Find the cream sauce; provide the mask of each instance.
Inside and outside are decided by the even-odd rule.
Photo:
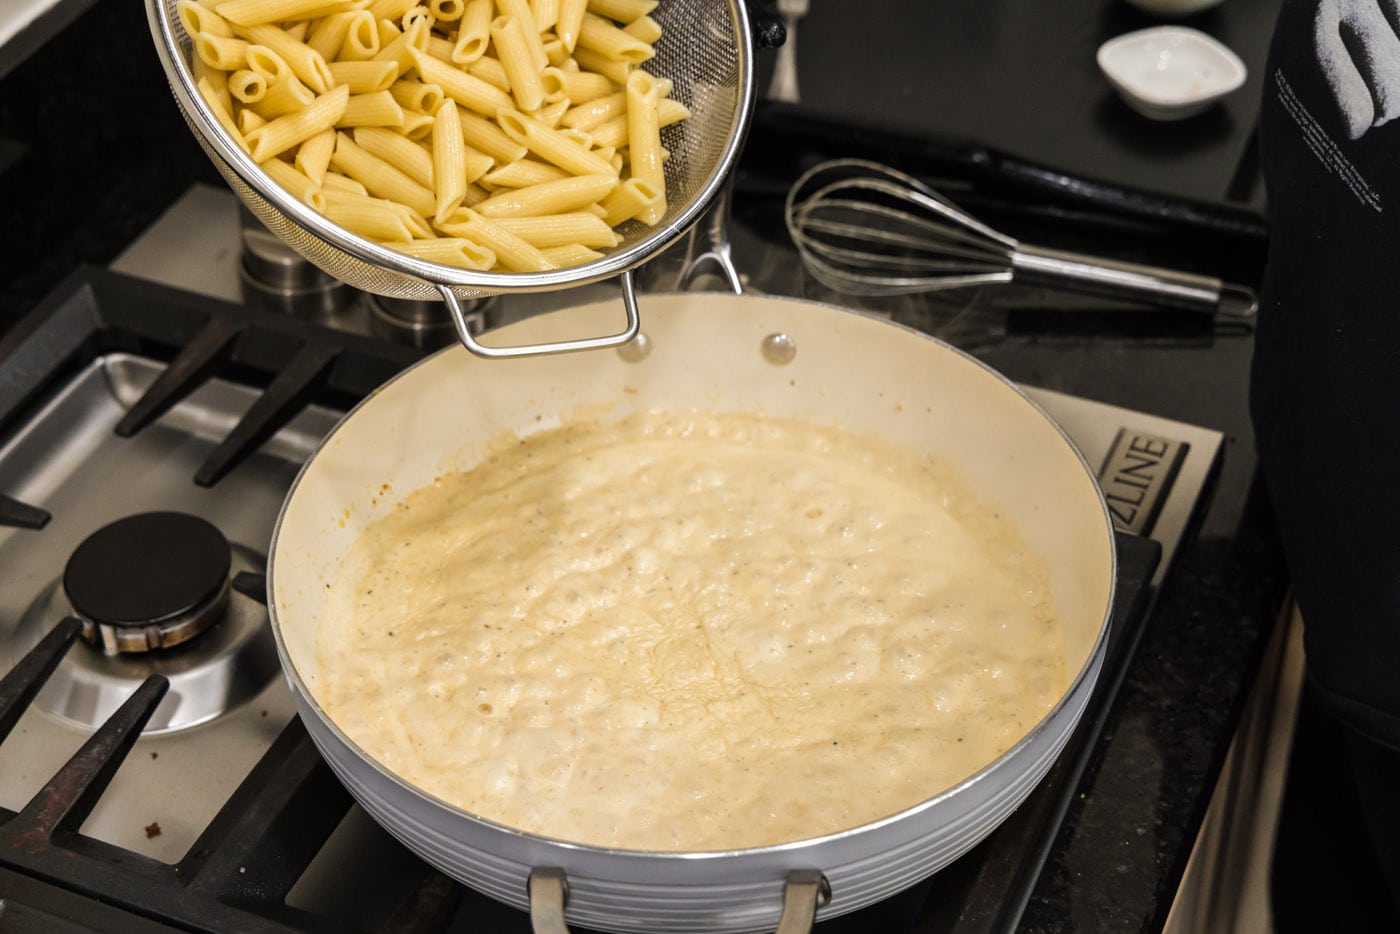
[[[977,499],[951,465],[831,428],[746,414],[647,413],[614,424],[582,421],[497,445],[476,469],[446,476],[407,497],[360,535],[332,590],[317,638],[325,707],[358,746],[404,779],[452,805],[503,824],[564,840],[652,851],[733,849],[802,839],[867,823],[928,799],[993,761],[1043,716],[1068,687],[1058,625],[1053,616],[1047,574],[1008,521]]]

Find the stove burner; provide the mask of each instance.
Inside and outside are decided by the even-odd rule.
[[[77,615],[83,620],[83,639],[108,654],[146,652],[174,646],[193,638],[219,619],[228,601],[232,548],[217,527],[196,516],[172,512],[150,512],[122,518],[94,532],[75,549],[66,566],[62,586]]]

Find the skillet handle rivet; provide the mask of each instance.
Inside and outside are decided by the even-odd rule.
[[[795,357],[797,350],[795,343],[791,337],[783,333],[773,333],[764,338],[761,345],[761,351],[765,360],[774,365],[785,365],[791,362]]]

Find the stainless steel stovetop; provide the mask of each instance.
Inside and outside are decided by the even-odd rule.
[[[304,409],[212,487],[190,482],[259,399],[259,390],[227,379],[212,379],[130,438],[118,435],[117,427],[161,375],[165,364],[137,353],[109,352],[87,362],[0,449],[0,493],[49,510],[53,518],[44,530],[0,529],[0,567],[6,568],[6,587],[0,590],[0,656],[11,666],[67,613],[59,584],[68,555],[93,531],[120,517],[152,510],[175,510],[203,517],[219,527],[247,567],[256,568],[265,555],[278,508],[300,465],[340,415],[339,410],[313,405]],[[79,832],[162,864],[180,864],[295,716],[289,692],[274,663],[232,677],[219,663],[188,652],[155,667],[171,678],[171,688]],[[1105,465],[1104,486],[1125,524],[1147,520],[1163,555],[1152,581],[1161,581],[1220,457],[1222,438],[1217,432],[1028,387],[1029,393],[1063,425],[1091,463]],[[92,662],[85,647],[74,646],[6,741],[0,778],[0,807],[18,812],[140,682],[145,671]],[[227,191],[199,186],[191,190],[111,265],[115,272],[224,301],[240,302],[238,202]],[[374,902],[379,885],[355,883],[390,878],[414,862],[353,807],[288,895],[285,903],[322,919],[359,923],[388,914],[391,907]],[[500,312],[505,320],[610,295],[608,285],[505,301]],[[332,326],[361,334],[369,329],[362,307],[334,319]],[[252,619],[265,611],[247,596],[234,592],[229,606]],[[229,709],[216,717],[208,712],[224,702]]]

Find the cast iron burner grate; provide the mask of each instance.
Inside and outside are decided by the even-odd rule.
[[[291,721],[177,863],[166,863],[84,835],[80,830],[168,689],[166,678],[152,674],[19,811],[0,808],[0,921],[54,932],[129,931],[305,932],[345,929],[341,924],[288,904],[287,897],[354,805],[297,719]],[[107,353],[135,353],[171,362],[122,422],[120,432],[137,432],[215,374],[262,389],[259,397],[191,481],[214,484],[311,401],[344,410],[417,358],[417,352],[226,304],[98,269],[82,270],[0,344],[0,437],[7,436],[69,374]],[[1120,575],[1104,669],[1079,726],[1047,776],[1020,808],[979,846],[928,882],[868,910],[817,925],[826,934],[874,930],[950,934],[1009,930],[1018,920],[1093,755],[1098,736],[1144,623],[1160,547],[1150,539],[1118,536]],[[529,931],[528,918],[458,885],[418,861],[391,895],[397,906],[376,931],[445,932],[463,920],[470,930]],[[0,683],[0,764],[6,756],[3,742],[78,637],[83,622],[70,616],[53,628]],[[43,527],[43,510],[0,497],[0,521],[37,531]],[[263,600],[265,587],[259,574],[237,574],[231,587],[240,594]]]

